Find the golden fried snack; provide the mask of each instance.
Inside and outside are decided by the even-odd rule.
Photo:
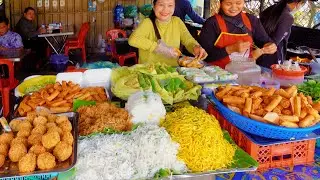
[[[19,162],[18,166],[19,168],[19,172],[25,173],[30,172],[31,172],[35,171],[36,167],[36,159],[37,161],[36,155],[32,153],[29,153],[27,154],[20,159]]]
[[[41,109],[37,114],[40,116],[47,117],[49,116],[50,112],[49,111],[45,109]]]
[[[0,154],[1,154],[5,156],[9,155],[8,154],[9,149],[9,145],[5,143],[0,143]]]
[[[13,133],[4,133],[0,135],[0,142],[3,143],[10,144],[11,142],[14,138],[14,137]]]
[[[35,145],[34,145],[30,148],[28,152],[31,153],[33,153],[37,155],[41,154],[47,151],[46,150],[41,144],[37,144]]]
[[[73,135],[72,136],[71,132],[67,132],[65,131],[63,132],[62,141],[68,143],[70,145],[72,145],[74,140]]]
[[[48,122],[53,122],[54,123],[58,117],[58,116],[53,114],[49,114],[48,117]]]
[[[67,143],[62,141],[63,142],[59,142],[56,146],[53,151],[53,155],[60,161],[64,161],[68,159],[72,154],[72,146]]]
[[[21,120],[15,119],[14,119],[10,121],[9,125],[13,132],[15,132],[19,131],[19,126],[21,122]]]
[[[12,146],[11,147],[9,151],[9,157],[12,162],[18,162],[23,156],[27,154],[27,149],[25,145],[21,143],[17,143]]]
[[[2,167],[4,165],[6,157],[4,155],[0,154],[0,167]]]
[[[29,121],[23,120],[19,125],[18,131],[19,129],[19,131],[22,130],[27,129],[31,131],[31,130],[33,127],[31,123]]]
[[[56,146],[60,141],[60,136],[58,132],[54,131],[50,132],[48,132],[44,135],[42,137],[42,144],[46,149],[50,149]]]
[[[14,146],[16,144],[21,144],[21,143],[25,145],[27,147],[28,146],[28,142],[27,138],[23,137],[17,137],[13,139],[10,145],[10,146]]]
[[[62,123],[66,121],[70,121],[69,120],[67,116],[59,116],[56,120],[55,122],[58,124]]]
[[[29,129],[24,129],[20,130],[17,134],[17,137],[29,137],[31,133],[31,130]]]
[[[63,122],[58,125],[62,130],[62,131],[71,132],[72,128],[72,125],[70,121],[65,121]]]
[[[42,134],[31,134],[28,138],[28,144],[32,146],[37,144],[41,144],[42,142]]]
[[[48,122],[46,125],[46,128],[49,129],[53,127],[56,127],[57,126],[56,123],[52,122]]]
[[[46,133],[47,129],[46,126],[45,126],[41,124],[40,124],[36,126],[32,129],[31,134],[38,134],[42,135]]]
[[[52,169],[56,166],[55,155],[54,157],[51,153],[47,152],[45,152],[41,154],[38,157],[37,161],[37,165],[39,169],[44,170]]]
[[[58,132],[61,137],[63,135],[63,131],[60,127],[56,126],[49,128],[47,132],[47,133],[52,132]]]
[[[42,125],[46,125],[46,124],[48,121],[46,117],[42,116],[39,116],[35,118],[33,122],[33,124],[35,127],[40,124]]]

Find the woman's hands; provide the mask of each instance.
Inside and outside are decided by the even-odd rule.
[[[196,59],[200,60],[204,60],[208,55],[206,51],[205,52],[205,48],[204,50],[200,45],[196,45],[193,49],[193,53]]]
[[[167,45],[161,40],[160,41],[159,39],[158,44],[154,52],[160,54],[169,58],[177,58],[181,55],[181,51],[180,53],[179,49],[171,47]]]
[[[277,47],[275,43],[273,43],[269,42],[271,43],[267,43],[263,46],[262,50],[264,54],[273,54],[277,51]]]

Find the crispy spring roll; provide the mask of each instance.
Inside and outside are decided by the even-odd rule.
[[[252,110],[258,109],[263,100],[261,100],[263,99],[259,97],[257,98],[253,98]]]
[[[308,113],[312,115],[317,119],[320,117],[319,112],[313,108],[309,107],[310,108],[307,108]]]
[[[231,90],[231,87],[227,85],[225,88],[220,91],[216,93],[216,97],[221,100],[224,95],[230,90]]]
[[[69,107],[51,107],[50,110],[51,112],[56,113],[61,113],[70,111],[72,109]]]
[[[307,96],[307,100],[310,105],[313,105],[313,101],[311,96]]]
[[[303,108],[301,111],[301,113],[299,117],[301,119],[305,118],[307,116],[308,112],[306,108]]]
[[[244,104],[245,102],[245,98],[241,98],[236,96],[231,96],[223,98],[223,102],[229,104]]]
[[[81,90],[79,85],[78,84],[74,86],[73,86],[69,93],[71,94],[72,93],[76,93],[80,91]]]
[[[298,96],[296,96],[294,100],[294,115],[298,117],[300,117],[301,113],[301,98]]]
[[[246,98],[245,102],[245,106],[244,107],[243,112],[247,112],[245,113],[250,114],[252,109],[252,98]]]
[[[49,84],[45,86],[45,89],[50,89],[54,87],[54,84]]]
[[[281,114],[281,110],[278,106],[271,111],[274,112],[278,114]]]
[[[248,98],[250,96],[249,93],[243,93],[239,96],[242,98]]]
[[[67,103],[67,100],[63,100],[56,102],[52,104],[51,103],[51,107],[56,107],[60,106],[65,103]]]
[[[289,109],[283,109],[281,112],[281,114],[286,115],[292,115],[292,111]]]
[[[94,99],[99,102],[102,102],[103,101],[100,97],[99,95],[93,95]]]
[[[278,94],[279,92],[279,95],[288,99],[292,96],[289,94],[284,90],[283,89],[279,89]]]
[[[67,82],[66,81],[62,81],[62,89],[67,89]]]
[[[277,106],[278,106],[282,99],[283,98],[279,95],[277,95],[267,106],[265,109],[266,111],[270,112]]]
[[[315,120],[315,117],[312,115],[307,115],[303,120],[299,122],[299,126],[302,127],[307,127],[312,125],[314,120]]]
[[[260,122],[266,123],[270,123],[267,121],[262,117],[257,115],[251,114],[249,114],[249,118],[256,120]]]
[[[260,95],[261,97],[263,93],[261,92],[263,91],[257,91],[253,93],[252,92],[251,97],[256,98],[260,97]]]
[[[237,114],[242,114],[241,109],[237,107],[229,105],[227,105],[228,108],[234,112],[239,113]]]
[[[243,89],[236,91],[234,94],[235,96],[239,96],[243,93],[248,93],[252,90],[248,89]]]
[[[299,127],[296,123],[288,121],[283,121],[280,125],[285,127],[292,128],[298,128]]]
[[[276,90],[274,87],[271,87],[271,88],[263,93],[264,96],[273,96]]]
[[[294,92],[297,88],[297,87],[293,85],[293,86],[290,87],[285,90],[288,94],[292,96],[292,92],[293,94]]]
[[[253,111],[254,114],[260,116],[264,116],[266,113],[267,112],[263,109],[257,109]]]
[[[46,98],[46,100],[51,101],[58,96],[60,92],[57,90],[55,90],[50,96]]]
[[[285,109],[290,107],[290,101],[288,99],[284,98],[283,98],[280,103],[281,107],[283,107]]]
[[[280,115],[280,120],[283,121],[296,122],[294,123],[299,122],[299,117],[294,115],[293,116],[285,115]]]
[[[87,93],[77,98],[77,99],[81,100],[85,100],[87,98],[91,96],[89,92],[87,92]]]

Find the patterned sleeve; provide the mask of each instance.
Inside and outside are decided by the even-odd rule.
[[[9,45],[13,48],[22,48],[23,46],[23,44],[22,39],[20,35],[16,33],[15,32],[13,36],[12,36],[10,44],[12,45]]]

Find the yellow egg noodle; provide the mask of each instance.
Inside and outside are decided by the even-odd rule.
[[[218,121],[212,116],[208,114],[204,111],[195,107],[190,106],[188,107],[180,108],[173,112],[167,114],[166,119],[161,122],[161,126],[165,127],[172,139],[180,144],[178,155],[178,157],[186,163],[188,168],[193,172],[207,171],[225,168],[232,162],[236,147],[224,139],[222,131]]]

